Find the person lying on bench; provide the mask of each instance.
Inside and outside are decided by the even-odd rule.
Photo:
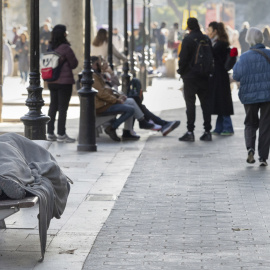
[[[101,71],[101,58],[96,56],[91,56],[92,63],[92,67],[94,71],[93,77],[94,81],[93,88],[97,90],[98,92],[95,97],[95,105],[97,114],[108,113],[114,113],[118,112],[122,115],[105,128],[105,133],[109,135],[112,140],[117,141],[122,141],[117,135],[116,130],[123,122],[125,122],[123,131],[122,140],[137,140],[141,137],[137,135],[132,135],[130,131],[133,129],[133,117],[139,121],[139,127],[142,129],[150,129],[154,127],[154,124],[148,123],[145,119],[143,113],[137,104],[132,98],[128,98],[124,95],[121,95],[112,89],[106,84]]]

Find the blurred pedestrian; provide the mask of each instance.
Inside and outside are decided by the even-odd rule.
[[[162,22],[160,27],[156,33],[156,66],[159,67],[163,65],[163,56],[165,48],[166,40],[165,34],[164,34],[163,30],[165,29],[166,25],[166,23],[164,22]]]
[[[214,71],[213,75],[210,80],[210,85],[212,93],[212,114],[217,116],[216,125],[214,130],[211,134],[217,135],[221,135],[226,136],[234,134],[234,131],[230,115],[234,114],[231,94],[230,81],[228,73],[225,68],[225,64],[227,57],[228,49],[230,44],[228,35],[222,22],[219,23],[215,21],[209,24],[208,31],[208,35],[211,40],[213,49],[214,61]]]
[[[240,82],[239,97],[240,100],[244,106],[246,114],[245,121],[245,142],[248,153],[247,162],[250,163],[255,163],[254,155],[255,153],[256,133],[259,128],[258,150],[260,166],[267,166],[267,160],[269,155],[270,139],[270,61],[270,50],[265,48],[263,44],[263,34],[259,29],[252,27],[247,31],[246,40],[250,46],[250,50],[243,54],[233,68],[233,77],[235,80]]]
[[[13,72],[14,65],[12,53],[12,49],[10,44],[9,44],[6,36],[4,33],[3,38],[3,64],[4,68],[3,77],[5,80],[5,77],[10,76],[12,76]]]
[[[241,48],[241,54],[242,54],[248,50],[249,49],[249,45],[246,41],[246,34],[249,28],[250,27],[248,22],[247,21],[243,23],[242,30],[240,32],[239,36],[239,40]]]
[[[15,46],[19,38],[19,36],[17,32],[17,27],[14,26],[12,29],[13,34],[14,34],[11,44],[12,45],[13,43]]]
[[[17,41],[15,50],[17,51],[18,55],[18,68],[20,72],[21,79],[21,83],[23,83],[27,82],[30,64],[29,61],[29,47],[28,36],[27,32],[24,32],[20,34],[20,39]]]
[[[106,29],[102,28],[100,28],[97,33],[97,34],[92,43],[91,50],[91,55],[98,56],[100,56],[107,60],[108,60],[108,33]],[[113,50],[113,56],[123,61],[127,61],[127,60],[126,56],[119,52],[118,49],[117,50],[113,44],[112,52]]]
[[[50,29],[51,27],[49,23],[47,22],[46,21],[43,25],[42,32],[41,30],[40,37],[40,54],[44,54],[47,50],[49,45],[49,42],[51,38],[51,33]]]
[[[56,141],[60,142],[69,143],[75,142],[75,139],[69,137],[66,132],[66,122],[67,112],[69,105],[70,100],[72,93],[72,86],[75,82],[72,70],[78,66],[78,61],[72,49],[70,44],[67,39],[67,35],[66,26],[59,24],[54,27],[52,31],[51,39],[49,45],[49,50],[52,50],[61,55],[60,63],[61,61],[62,66],[59,78],[53,82],[49,82],[48,85],[50,92],[50,102],[48,115],[50,116],[50,120],[48,124],[47,134],[48,133],[47,139],[50,141]],[[54,132],[55,128],[54,126],[56,117],[57,110],[58,112],[58,121],[57,132],[58,136],[56,136]]]
[[[265,26],[263,30],[264,44],[266,47],[270,48],[270,30],[268,25],[266,26]]]

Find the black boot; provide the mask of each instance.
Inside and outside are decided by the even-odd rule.
[[[152,124],[148,122],[144,119],[140,120],[139,121],[139,125],[140,129],[150,129],[154,127],[154,124]]]
[[[128,141],[130,140],[135,141],[140,139],[140,136],[136,135],[132,135],[130,132],[130,130],[123,130],[122,140],[124,141]]]
[[[108,134],[111,139],[115,141],[119,141],[118,142],[122,140],[117,136],[116,132],[116,128],[115,130],[110,124],[107,128],[106,126],[105,133]]]

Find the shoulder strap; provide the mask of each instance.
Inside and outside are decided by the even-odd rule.
[[[270,59],[268,55],[263,51],[258,49],[250,49],[260,54],[264,57],[265,57],[268,62],[269,63],[270,63]]]

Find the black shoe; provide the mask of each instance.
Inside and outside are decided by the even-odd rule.
[[[162,127],[161,131],[164,137],[165,136],[168,134],[180,125],[180,121],[173,121],[169,122]]]
[[[210,131],[208,132],[204,132],[202,136],[200,138],[201,141],[212,141],[212,135]]]
[[[254,156],[255,152],[251,147],[248,151],[248,156],[246,162],[251,164],[255,163],[255,161]]]
[[[268,164],[266,160],[267,159],[259,158],[260,166],[263,167],[268,166]]]
[[[140,139],[140,136],[136,135],[132,135],[130,132],[130,130],[123,130],[122,140],[125,141],[136,141]]]
[[[140,121],[139,120],[139,125],[140,129],[152,129],[154,126],[154,124],[148,122],[144,119]]]
[[[179,141],[181,141],[194,142],[195,141],[195,137],[193,132],[186,132],[183,136],[179,138]]]
[[[109,136],[112,140],[120,142],[122,140],[117,136],[116,131],[116,129],[112,128],[112,127],[110,124],[109,126],[105,128],[105,133],[109,135]]]

